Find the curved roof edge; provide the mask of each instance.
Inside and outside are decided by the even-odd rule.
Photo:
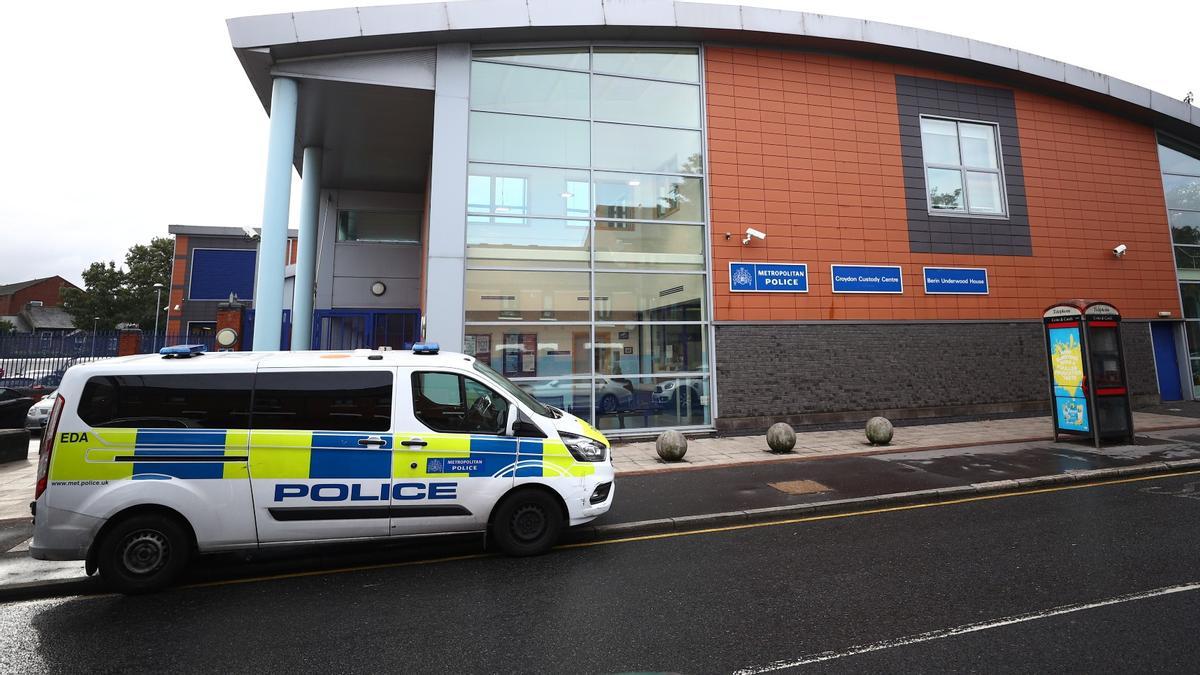
[[[336,40],[442,33],[426,44],[447,40],[443,35],[462,32],[477,36],[479,32],[500,29],[552,29],[613,27],[673,29],[688,31],[736,31],[844,42],[914,51],[1012,71],[1109,97],[1195,127],[1189,130],[1200,137],[1200,108],[1129,82],[1055,60],[988,43],[932,31],[865,20],[749,6],[715,4],[677,0],[454,0],[447,2],[347,8],[234,18],[226,20],[233,47],[240,52]],[[243,60],[249,75],[256,80],[250,64]]]

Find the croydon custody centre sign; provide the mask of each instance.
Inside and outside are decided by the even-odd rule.
[[[831,265],[832,289],[834,293],[887,293],[898,294],[903,292],[902,271],[900,266],[838,265]]]
[[[788,292],[803,293],[808,292],[808,273],[806,264],[780,263],[760,263],[732,262],[729,265],[730,277],[730,292]]]

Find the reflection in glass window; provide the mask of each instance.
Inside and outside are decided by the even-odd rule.
[[[553,116],[587,118],[589,109],[588,75],[584,73],[560,71],[477,61],[472,63],[470,100],[472,109]]]
[[[922,117],[920,121],[923,157],[925,166],[929,209],[931,213],[965,213],[985,215],[1004,215],[1006,211],[1004,197],[1004,186],[998,151],[997,131],[994,125],[967,122],[963,121]]]
[[[1186,246],[1174,246],[1176,263],[1176,267],[1181,270],[1200,270],[1200,247]]]
[[[1200,319],[1200,284],[1192,283],[1184,283],[1180,285],[1183,313],[1184,317],[1188,319]]]
[[[699,58],[696,50],[691,48],[656,47],[652,48],[596,47],[594,51],[594,61],[593,68],[595,72],[658,79],[699,82]]]
[[[1166,202],[1169,209],[1176,209],[1200,211],[1200,176],[1187,176],[1168,174],[1164,174],[1163,178],[1166,195]]]
[[[583,121],[480,112],[470,112],[469,154],[471,160],[566,166],[587,166],[589,162],[588,122]]]
[[[465,335],[463,352],[474,357],[509,378],[589,376],[590,372],[591,329],[587,324],[568,325],[543,323],[509,323],[497,326],[468,326]]]
[[[596,406],[596,427],[606,431],[650,427],[696,426],[711,424],[711,400],[708,377],[637,377],[617,376],[608,380],[630,392],[630,403],[609,412],[599,400]]]
[[[598,306],[602,299],[606,304],[597,307],[598,320],[621,321],[704,321],[705,276],[701,275],[668,274],[598,273],[594,274]]]
[[[582,170],[546,168],[474,163],[468,167],[468,212],[473,213],[491,213],[507,215],[568,216],[588,217],[591,203],[589,188],[588,171]]]
[[[585,220],[574,220],[535,218],[521,218],[469,215],[467,219],[467,257],[485,266],[536,267],[587,267],[589,256],[589,222]]]
[[[595,179],[596,203],[595,215],[599,218],[631,220],[661,220],[702,222],[704,217],[702,179],[673,176],[609,173],[596,171],[594,175]]]
[[[594,167],[608,169],[698,174],[703,171],[701,133],[697,131],[600,123],[595,123],[593,127]]]
[[[1172,227],[1173,239],[1175,243],[1180,244],[1200,245],[1200,211],[1182,211],[1174,210],[1169,212],[1169,219]]]
[[[708,356],[706,348],[706,330],[702,324],[597,324],[594,355],[596,372],[611,375],[644,374],[657,374],[673,372],[702,372],[708,369]]]
[[[542,66],[546,67],[579,70],[587,70],[589,66],[589,51],[587,47],[576,48],[500,49],[496,50],[476,51],[473,56],[475,59]]]
[[[595,120],[649,124],[677,127],[700,128],[700,91],[698,85],[664,83],[638,79],[596,75],[592,80],[592,87],[595,94],[592,115]]]
[[[1161,170],[1166,173],[1195,175],[1200,177],[1200,157],[1192,156],[1192,149],[1188,148],[1184,152],[1185,146],[1174,141],[1162,138],[1158,146]]]
[[[421,240],[422,211],[399,211],[395,212],[356,210],[340,210],[338,213],[337,242],[353,241],[386,242],[394,243],[419,244]]]
[[[595,226],[595,264],[599,268],[688,269],[703,271],[705,246],[703,225],[680,225],[669,223],[610,221],[597,220]]]
[[[587,321],[589,304],[589,275],[585,272],[548,272],[532,271],[516,275],[509,271],[468,270],[466,274],[466,321],[531,321],[546,320],[569,321]]]

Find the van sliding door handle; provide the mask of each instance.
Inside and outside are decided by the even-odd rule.
[[[378,436],[370,436],[370,437],[358,439],[358,444],[361,446],[368,446],[381,447],[385,445],[384,439]]]
[[[408,447],[423,447],[428,445],[427,442],[419,438],[413,438],[401,442],[401,445]]]

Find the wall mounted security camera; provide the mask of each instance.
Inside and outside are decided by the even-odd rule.
[[[259,233],[253,228],[247,225],[243,225],[242,228],[243,232],[248,238],[256,240],[260,237]]]
[[[745,237],[742,241],[742,245],[748,245],[752,239],[765,240],[766,235],[765,233],[753,228],[747,228]]]
[[[1114,256],[1121,257],[1126,254],[1127,250],[1127,246],[1124,244],[1118,244],[1112,251]]]

